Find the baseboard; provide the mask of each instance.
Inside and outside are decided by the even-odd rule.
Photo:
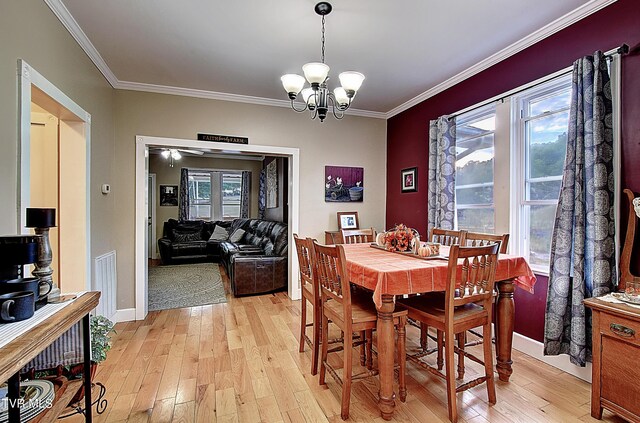
[[[513,348],[543,362],[559,369],[588,382],[591,383],[592,377],[592,366],[590,362],[584,367],[579,367],[570,362],[568,355],[546,356],[543,353],[543,343],[514,332],[513,339]]]
[[[126,309],[118,309],[112,319],[115,323],[122,322],[135,321],[136,319],[135,308],[130,308]]]

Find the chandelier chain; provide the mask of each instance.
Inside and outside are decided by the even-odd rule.
[[[321,53],[321,58],[323,65],[325,62],[325,17],[323,14],[322,19],[322,33],[321,42],[322,46]]]

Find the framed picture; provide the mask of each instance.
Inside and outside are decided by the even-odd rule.
[[[278,208],[278,184],[277,165],[277,161],[278,160],[274,159],[267,165],[266,170],[266,208]]]
[[[325,177],[324,182],[325,198],[325,202],[363,202],[364,183],[363,178],[364,169],[360,167],[325,166]]]
[[[358,212],[337,212],[338,230],[346,229],[359,229],[359,225]]]
[[[401,192],[417,192],[417,167],[412,168],[408,168],[401,171],[402,182],[401,183]]]
[[[160,185],[160,206],[178,206],[178,185]]]

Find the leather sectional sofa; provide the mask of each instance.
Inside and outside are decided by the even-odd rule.
[[[233,293],[237,296],[259,294],[286,289],[288,277],[288,241],[287,224],[257,219],[237,219],[230,221],[188,221],[180,222],[170,218],[164,225],[163,236],[158,243],[163,264],[174,264],[192,262],[222,262],[230,280]],[[211,239],[216,225],[225,229],[230,239]]]

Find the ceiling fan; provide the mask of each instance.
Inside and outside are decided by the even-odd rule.
[[[174,161],[179,160],[182,158],[181,152],[192,155],[200,156],[204,155],[204,151],[196,150],[185,149],[175,148],[154,148],[153,151],[155,152],[159,151],[162,157],[169,160],[169,166],[172,167],[174,166]]]

